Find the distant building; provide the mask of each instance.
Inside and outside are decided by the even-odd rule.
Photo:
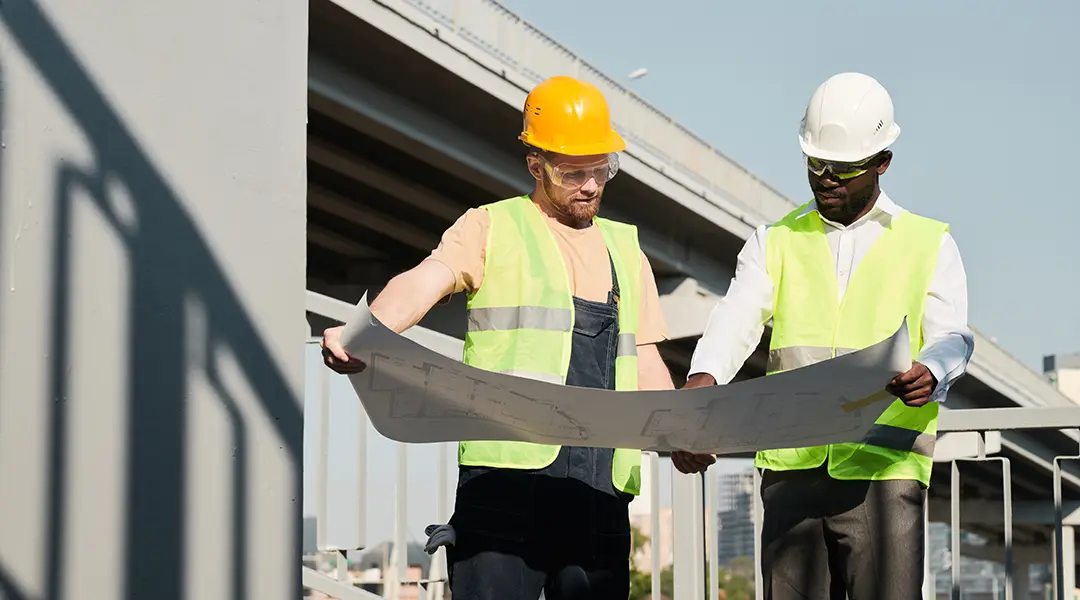
[[[1048,381],[1064,395],[1075,402],[1080,403],[1080,353],[1063,355],[1052,355],[1044,356],[1043,363],[1043,371]]]
[[[718,561],[720,565],[729,565],[733,559],[741,557],[753,557],[756,539],[753,518],[754,496],[755,490],[754,485],[753,468],[741,472],[723,475],[720,479],[717,502],[718,532],[717,542],[718,546]]]

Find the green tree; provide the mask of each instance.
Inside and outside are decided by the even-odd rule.
[[[651,575],[638,570],[636,565],[632,560],[630,570],[630,591],[629,600],[648,600],[651,596]],[[635,526],[631,526],[632,544],[631,558],[638,556],[649,542],[649,537],[645,535]]]
[[[751,600],[755,597],[754,582],[755,565],[751,557],[740,557],[731,561],[727,568],[718,567],[718,584],[720,592],[719,597],[724,600]],[[651,600],[652,574],[639,571],[632,561],[630,571],[631,588],[628,600]],[[660,572],[660,585],[661,595],[665,598],[672,598],[674,594],[673,566],[667,566]],[[650,542],[649,537],[642,534],[638,528],[632,526],[632,557],[638,556]],[[710,584],[708,580],[708,570],[706,567],[706,590]]]

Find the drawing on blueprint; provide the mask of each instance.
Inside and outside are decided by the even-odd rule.
[[[455,369],[448,369],[426,362],[421,366],[411,365],[399,358],[394,358],[378,353],[372,353],[368,388],[372,393],[389,394],[389,417],[393,419],[464,419],[487,422],[519,430],[533,435],[550,436],[571,440],[588,440],[588,431],[553,403],[534,399],[461,373]],[[416,385],[418,371],[423,373],[423,387]]]
[[[364,299],[359,303],[342,336],[348,350],[367,361],[370,368],[349,378],[375,429],[394,440],[413,443],[471,440],[495,440],[665,450],[679,449],[720,454],[743,453],[762,449],[809,446],[856,441],[863,438],[890,404],[880,397],[884,383],[910,368],[911,360],[906,326],[874,346],[794,371],[707,389],[634,392],[615,392],[565,386],[481,370],[440,355],[384,327],[374,320]]]

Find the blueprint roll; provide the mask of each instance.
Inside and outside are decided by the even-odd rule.
[[[342,340],[350,355],[366,362],[368,369],[348,377],[374,428],[383,436],[406,444],[492,440],[556,445],[631,448],[661,452],[680,450],[718,455],[746,454],[761,450],[791,448],[863,441],[874,436],[876,421],[895,400],[883,389],[895,376],[908,370],[912,363],[906,321],[891,336],[871,346],[818,363],[769,376],[725,385],[681,390],[616,391],[560,385],[518,375],[485,371],[442,355],[384,326],[370,312],[365,295],[344,327]]]

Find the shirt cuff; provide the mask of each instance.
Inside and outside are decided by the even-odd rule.
[[[722,375],[731,369],[724,369],[723,361],[712,358],[700,358],[694,357],[691,361],[690,367],[688,371],[688,378],[697,374],[706,374],[712,376],[718,385],[723,385],[729,383],[731,376],[726,378]]]
[[[934,377],[937,383],[934,390],[932,391],[930,400],[936,402],[943,403],[947,396],[948,389],[951,385],[951,381],[947,377],[947,372],[944,365],[938,360],[931,357],[920,357],[919,362],[925,366]]]
[[[952,384],[965,373],[973,351],[973,338],[963,335],[956,335],[947,337],[924,347],[917,360],[926,367],[936,379],[938,383],[931,395],[931,400],[936,402],[943,403]]]

